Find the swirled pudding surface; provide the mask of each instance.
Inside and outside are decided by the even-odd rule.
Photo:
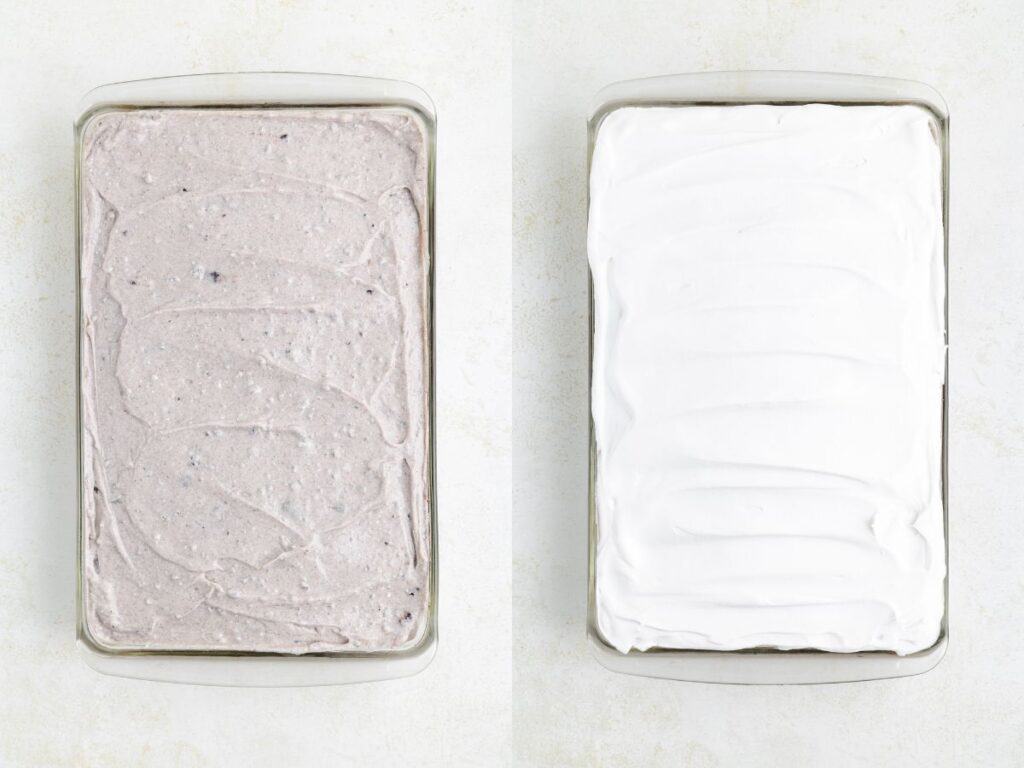
[[[82,138],[82,262],[83,582],[86,627],[94,639],[105,647],[295,653],[398,650],[415,644],[426,629],[431,552],[428,486],[427,141],[422,122],[409,110],[368,108],[176,109],[105,111],[88,122]]]

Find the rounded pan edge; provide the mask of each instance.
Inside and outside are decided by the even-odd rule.
[[[94,110],[107,106],[138,106],[142,107],[220,105],[360,105],[385,103],[409,106],[421,112],[430,124],[436,120],[435,104],[424,89],[407,81],[372,77],[322,73],[288,72],[223,72],[166,76],[105,84],[89,90],[79,101],[74,124],[79,130]]]
[[[948,119],[948,105],[937,89],[923,82],[898,78],[831,72],[766,70],[762,71],[732,71],[672,74],[614,82],[600,89],[592,98],[589,118],[592,123],[620,103],[657,102],[702,103],[803,102],[841,102],[858,103],[881,102],[916,102],[929,107],[942,120]]]
[[[380,681],[410,677],[421,672],[429,666],[437,652],[437,635],[432,626],[417,646],[404,652],[373,654],[343,658],[339,655],[307,655],[301,656],[226,654],[222,655],[109,651],[92,640],[81,626],[76,644],[80,656],[88,666],[99,673],[111,676],[160,682],[233,687],[310,687]]]
[[[933,646],[917,653],[904,656],[881,652],[854,653],[850,654],[815,651],[766,651],[731,652],[670,650],[641,653],[634,651],[624,655],[610,646],[588,626],[588,644],[597,662],[610,671],[638,676],[698,683],[756,685],[768,684],[777,685],[848,683],[916,676],[934,669],[944,659],[948,646],[948,636],[944,631]]]

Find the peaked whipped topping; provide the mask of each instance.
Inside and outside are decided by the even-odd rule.
[[[599,631],[618,650],[665,648],[731,650],[757,647],[913,653],[936,643],[944,612],[945,553],[941,480],[942,404],[945,358],[941,155],[933,116],[916,106],[811,106],[656,107],[616,109],[600,125],[592,160],[589,245],[595,304],[592,409],[597,448],[596,608]]]
[[[430,546],[428,479],[425,209],[428,152],[421,122],[406,110],[326,109],[166,109],[105,112],[91,120],[82,139],[82,358],[84,593],[86,627],[94,639],[108,647],[296,653],[393,650],[415,644],[428,625]]]

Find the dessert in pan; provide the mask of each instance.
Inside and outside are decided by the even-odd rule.
[[[625,106],[609,110],[596,130],[590,181],[589,257],[593,282],[592,414],[595,446],[593,502],[597,534],[593,558],[595,626],[604,642],[619,652],[676,649],[713,651],[814,649],[839,653],[882,651],[901,656],[932,648],[943,632],[945,559],[942,446],[945,369],[945,269],[942,132],[933,113],[918,104],[808,104]]]
[[[400,651],[417,645],[429,627],[431,568],[428,247],[428,136],[415,111],[398,107],[173,108],[100,110],[82,129],[80,152],[81,244],[82,593],[84,630],[95,645],[107,651],[132,650],[298,654]]]

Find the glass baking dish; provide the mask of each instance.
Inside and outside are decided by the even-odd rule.
[[[600,534],[595,503],[597,452],[593,415],[590,420],[588,641],[598,661],[608,669],[621,673],[697,682],[753,684],[786,684],[847,682],[915,675],[930,670],[941,661],[948,643],[948,498],[947,462],[948,406],[948,353],[942,397],[941,480],[946,567],[944,612],[939,637],[931,648],[904,656],[888,651],[843,653],[814,650],[783,650],[762,648],[734,651],[695,650],[660,648],[622,653],[609,644],[598,627],[596,601],[596,552]],[[942,212],[946,274],[945,324],[948,349],[948,219],[949,115],[944,99],[931,87],[915,81],[833,73],[756,71],[670,75],[614,83],[596,93],[589,116],[588,180],[597,134],[604,118],[620,107],[764,104],[795,105],[818,103],[845,105],[918,105],[932,112],[942,134],[938,139],[942,160]],[[593,279],[590,284],[590,382],[592,398],[595,327]]]
[[[436,146],[436,116],[430,97],[419,87],[400,81],[340,75],[274,72],[206,74],[159,78],[103,85],[89,92],[80,102],[74,127],[75,144],[77,349],[78,510],[77,645],[85,663],[102,673],[133,678],[215,685],[258,686],[327,685],[397,678],[416,674],[428,665],[436,652],[438,589],[434,344],[434,185]],[[430,562],[427,580],[426,616],[423,634],[413,647],[395,651],[363,652],[314,652],[298,655],[207,650],[197,651],[127,650],[107,648],[89,634],[84,608],[84,507],[82,354],[83,316],[82,137],[89,120],[105,112],[176,107],[201,108],[311,108],[356,107],[408,110],[423,123],[427,157],[425,275],[427,480]]]

